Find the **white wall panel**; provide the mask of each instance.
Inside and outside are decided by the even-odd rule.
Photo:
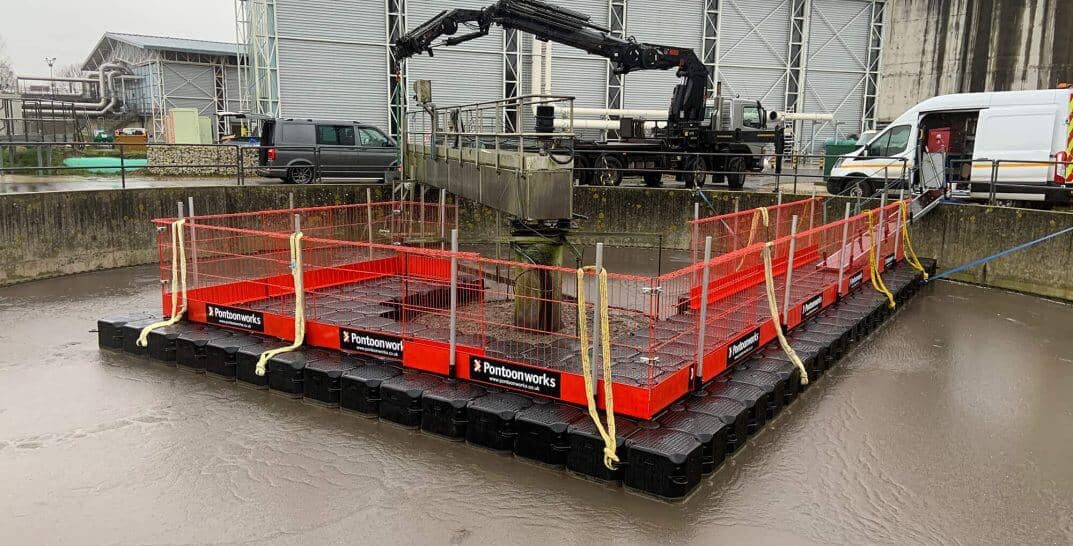
[[[701,57],[704,1],[700,0],[681,0],[670,2],[655,0],[631,0],[627,6],[627,34],[635,37],[637,41],[693,49]],[[680,81],[675,75],[675,69],[663,71],[645,71],[628,74],[625,79],[624,107],[628,108],[649,109],[665,109],[669,107],[674,86]]]

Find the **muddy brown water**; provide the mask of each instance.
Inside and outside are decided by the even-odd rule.
[[[171,543],[270,542],[415,543],[662,542],[837,543],[1073,543],[1073,335],[1071,306],[1015,294],[949,283],[930,285],[892,319],[702,484],[689,500],[671,505],[468,446],[191,374],[119,353],[99,351],[93,331],[97,317],[160,305],[154,268],[134,268],[55,279],[0,290],[0,543]]]

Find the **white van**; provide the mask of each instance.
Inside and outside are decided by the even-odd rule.
[[[888,181],[913,178],[917,184],[925,161],[939,174],[950,183],[951,196],[982,200],[990,197],[993,169],[995,182],[995,198],[1000,200],[1037,202],[1049,204],[1068,204],[1073,188],[1073,178],[1067,178],[1067,167],[1059,162],[1067,161],[1069,119],[1072,105],[1070,89],[957,94],[936,97],[923,101],[902,115],[863,147],[840,158],[833,168],[828,183],[829,192],[871,195],[885,187],[904,187],[908,184]],[[1000,160],[994,170],[993,160]]]

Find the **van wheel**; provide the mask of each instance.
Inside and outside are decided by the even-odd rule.
[[[849,196],[855,197],[870,198],[876,193],[876,189],[871,181],[864,179],[854,179],[847,181],[843,192]]]
[[[301,166],[289,168],[285,179],[288,183],[299,184],[310,184],[313,180],[313,168],[310,166]]]
[[[744,187],[746,175],[745,171],[746,167],[745,158],[738,156],[728,158],[725,178],[730,189],[740,189]]]

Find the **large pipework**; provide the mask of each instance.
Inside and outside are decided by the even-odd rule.
[[[130,70],[124,64],[116,63],[103,63],[97,72],[97,80],[102,98],[97,103],[63,102],[47,100],[37,101],[37,106],[32,109],[43,115],[63,115],[74,109],[76,114],[91,117],[95,117],[107,114],[117,105],[118,101],[114,87],[114,79],[117,73],[130,74]]]

